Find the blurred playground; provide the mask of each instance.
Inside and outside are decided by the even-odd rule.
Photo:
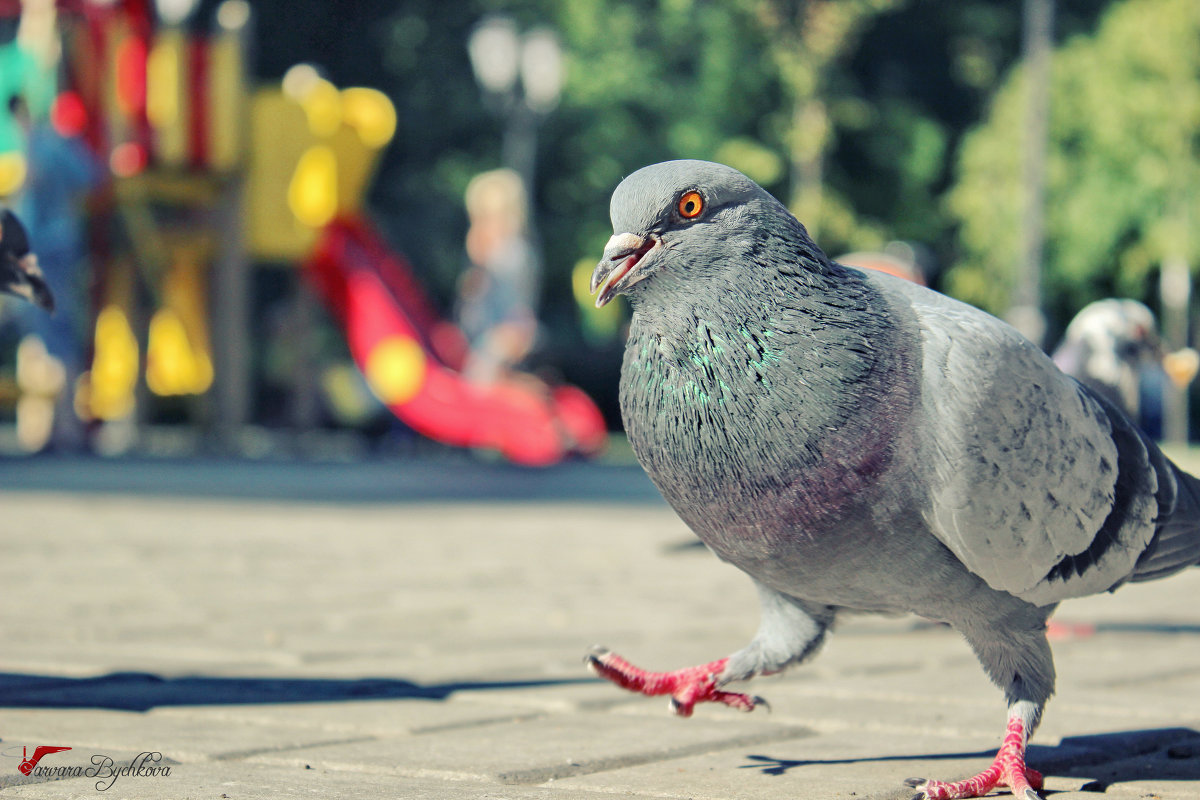
[[[527,200],[521,175],[498,169],[466,198],[472,225],[466,251],[472,262],[460,301],[463,327],[433,303],[416,268],[377,231],[364,205],[381,154],[397,132],[396,107],[381,91],[365,86],[337,87],[306,62],[294,65],[277,81],[259,81],[249,67],[253,10],[249,3],[47,2],[1,5],[0,77],[9,108],[0,125],[0,198],[24,219],[62,308],[47,320],[11,303],[4,306],[2,353],[14,358],[0,377],[0,404],[13,422],[17,447],[24,451],[93,449],[107,454],[128,453],[156,440],[174,442],[173,447],[238,451],[270,439],[270,432],[352,431],[383,448],[413,448],[415,435],[455,447],[495,453],[518,464],[543,465],[603,451],[607,438],[604,417],[586,393],[528,360],[536,347],[537,254],[531,246],[512,252],[512,241],[526,241]]]
[[[1184,443],[1198,415],[1189,395],[1200,357],[1191,347],[1192,268],[1200,253],[1190,220],[1197,203],[1195,109],[1200,107],[1200,65],[1191,46],[1200,16],[1188,0],[1023,1],[781,0],[455,3],[246,0],[0,0],[0,203],[25,221],[60,308],[52,317],[15,300],[0,303],[0,453],[352,457],[466,451],[529,466],[621,453],[616,392],[627,307],[593,308],[586,281],[607,235],[607,197],[622,176],[652,161],[700,157],[736,166],[789,204],[825,250],[853,264],[903,275],[1005,316],[1082,378],[1107,387],[1157,437]]]

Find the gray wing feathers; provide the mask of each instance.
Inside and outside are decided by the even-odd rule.
[[[1146,553],[1169,510],[1175,506],[1176,485],[1172,466],[1155,446],[1107,399],[1080,383],[1077,390],[1102,408],[1111,425],[1111,435],[1118,452],[1117,473],[1112,509],[1086,550],[1066,555],[1051,570],[1038,588],[1042,595],[1058,598],[1078,595],[1080,591],[1095,592],[1114,588],[1130,578],[1132,569]]]
[[[1165,466],[1170,470],[1177,488],[1177,497],[1150,546],[1139,559],[1131,580],[1137,582],[1165,577],[1200,562],[1200,480],[1180,470],[1168,461]]]
[[[930,493],[927,521],[933,534],[989,585],[1040,606],[1105,590],[1127,579],[1153,535],[1158,512],[1157,481],[1150,454],[1141,437],[1118,413],[1115,417],[1089,391],[1063,375],[1043,353],[1008,326],[974,308],[938,294],[890,280],[879,283],[893,296],[902,295],[915,314],[922,339],[922,410],[926,417],[917,427],[925,433],[924,477]]]

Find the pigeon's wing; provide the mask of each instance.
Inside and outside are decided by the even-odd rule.
[[[1155,532],[1160,509],[1174,504],[1174,481],[1160,489],[1159,478],[1168,469],[1160,453],[1120,413],[1077,382],[1063,375],[1040,350],[1010,327],[987,314],[940,294],[884,276],[870,278],[917,327],[922,349],[921,402],[918,435],[922,450],[919,479],[928,490],[927,522],[931,530],[968,568],[991,585],[1041,606],[1109,589],[1127,579]]]

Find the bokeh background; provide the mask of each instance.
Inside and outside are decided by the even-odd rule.
[[[1059,362],[1106,371],[1152,433],[1182,443],[1189,432],[1191,281],[1200,241],[1192,231],[1200,196],[1200,5],[1191,0],[539,0],[447,3],[433,0],[0,0],[0,201],[24,219],[62,305],[53,318],[7,299],[0,312],[0,448],[5,452],[285,455],[343,458],[439,452],[447,446],[535,465],[576,457],[623,458],[616,390],[627,307],[593,308],[585,283],[609,233],[608,196],[623,176],[646,164],[673,158],[715,159],[740,169],[785,201],[829,254],[898,271],[1013,321],[1049,351],[1061,346],[1071,318],[1094,301],[1116,297],[1141,301],[1157,318],[1108,317],[1078,328],[1092,349]],[[468,209],[468,185],[482,173],[517,179],[498,217]],[[481,255],[493,239],[520,244],[500,266]],[[506,325],[470,332],[474,301]]]

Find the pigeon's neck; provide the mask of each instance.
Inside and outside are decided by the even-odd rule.
[[[796,493],[815,516],[856,491],[889,464],[896,437],[887,406],[907,391],[909,367],[901,361],[900,333],[884,301],[860,273],[824,263],[819,271],[766,265],[752,288],[730,286],[728,291],[695,291],[656,305],[644,296],[636,307],[623,365],[621,404],[627,432],[636,455],[670,503],[677,506],[729,507],[729,499],[752,503],[783,492]]]

